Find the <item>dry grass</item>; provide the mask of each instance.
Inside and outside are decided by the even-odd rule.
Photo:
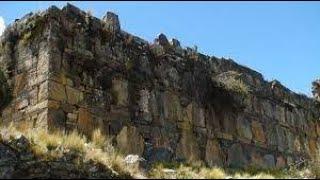
[[[242,80],[233,78],[229,78],[222,82],[224,85],[228,90],[236,92],[243,95],[247,95],[249,91],[249,90],[248,86],[244,83],[243,82]]]
[[[86,144],[87,141],[85,137],[78,134],[77,131],[73,131],[73,132],[65,136],[64,135],[63,142],[63,146],[66,148],[76,150],[82,152],[86,151],[85,150]]]
[[[227,176],[224,170],[220,168],[216,167],[212,168],[204,168],[200,170],[199,174],[208,179],[221,179],[226,177]]]
[[[160,179],[164,179],[162,178],[169,179],[219,179],[224,178],[227,176],[223,169],[216,167],[211,168],[207,168],[203,166],[197,166],[199,165],[194,166],[190,166],[185,164],[181,164],[173,163],[174,164],[166,163],[160,163],[156,165],[155,165],[149,173],[150,178]]]
[[[124,156],[117,151],[111,144],[111,140],[103,135],[100,130],[95,130],[92,135],[92,141],[89,142],[86,138],[75,131],[67,134],[64,134],[60,132],[53,132],[49,133],[44,129],[33,128],[30,124],[25,122],[21,122],[18,128],[12,123],[6,127],[4,126],[0,127],[0,133],[4,138],[8,140],[17,136],[22,135],[29,139],[32,145],[32,150],[35,155],[42,158],[47,159],[53,159],[62,157],[66,152],[73,151],[83,156],[84,161],[88,161],[92,160],[96,162],[100,162],[118,174],[133,176],[137,176],[144,177],[140,170],[138,164],[127,165],[124,160]]]
[[[229,91],[231,91],[243,96],[247,96],[249,94],[250,90],[249,86],[242,81],[242,79],[240,79],[241,75],[242,74],[235,71],[228,71],[223,73],[222,73],[217,76],[213,77],[213,80],[222,84],[225,89]]]
[[[34,154],[45,159],[55,159],[63,156],[66,151],[72,150],[82,155],[85,162],[92,160],[103,164],[112,170],[116,173],[124,175],[130,175],[134,177],[146,177],[137,164],[127,164],[124,160],[124,156],[118,152],[111,143],[111,139],[103,135],[99,129],[95,130],[92,134],[90,142],[85,137],[74,131],[68,134],[64,134],[60,132],[49,133],[43,129],[32,128],[31,124],[25,124],[22,121],[18,127],[11,124],[5,127],[0,127],[0,138],[9,140],[23,134],[30,140]],[[208,168],[203,163],[197,162],[193,162],[192,165],[173,162],[174,163],[159,163],[154,165],[148,173],[148,178],[163,179],[221,179],[225,178],[242,179],[263,179],[286,178],[320,178],[320,163],[319,159],[314,159],[309,165],[302,169],[296,169],[293,167],[289,170],[278,170],[274,169],[264,170],[258,170],[253,167],[245,170],[226,170],[216,167]]]
[[[102,134],[100,129],[96,129],[92,134],[92,135],[91,139],[93,144],[94,144],[98,147],[102,148],[106,147],[106,145],[110,143],[110,140],[106,138],[107,137]]]

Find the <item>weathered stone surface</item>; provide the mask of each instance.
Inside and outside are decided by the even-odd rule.
[[[151,111],[150,102],[150,92],[148,90],[144,89],[142,90],[140,90],[140,98],[138,103],[139,107],[138,117],[140,114],[143,120],[143,121],[150,122],[152,121]]]
[[[181,105],[180,104],[179,98],[176,94],[167,91],[167,92],[164,93],[163,105],[164,107],[164,115],[165,119],[170,120],[168,121],[174,122],[181,121],[182,119]]]
[[[199,145],[198,145],[196,140],[191,131],[186,130],[182,132],[182,135],[177,146],[176,153],[177,159],[180,159],[188,162],[192,162],[200,160],[200,154]]]
[[[68,103],[73,105],[75,104],[79,104],[83,99],[83,93],[80,91],[74,88],[67,86],[66,85],[66,89],[67,101]]]
[[[31,14],[11,25],[1,37],[0,58],[0,110],[1,122],[29,120],[40,126],[69,131],[76,129],[89,136],[95,128],[101,128],[104,133],[115,136],[119,147],[125,152],[138,154],[151,161],[166,160],[183,160],[190,161],[201,160],[211,166],[215,164],[239,167],[256,164],[262,167],[283,167],[290,161],[289,155],[293,157],[306,157],[316,154],[319,150],[318,139],[320,135],[319,106],[314,100],[291,91],[277,81],[267,82],[260,73],[238,64],[230,59],[211,57],[197,52],[197,48],[182,48],[179,41],[174,39],[170,43],[164,34],[160,34],[152,44],[142,39],[121,30],[118,16],[110,12],[101,20],[69,4],[62,9],[52,8],[40,14]],[[314,84],[314,92],[317,99],[318,84]],[[228,87],[228,80],[234,80]]]
[[[0,66],[0,110],[2,110],[9,102],[11,98],[10,92],[7,80],[5,76],[3,71],[2,70]]]
[[[253,138],[254,140],[262,143],[265,143],[266,139],[265,134],[263,129],[262,124],[256,121],[252,121],[252,125],[251,123]]]
[[[61,84],[51,81],[48,85],[48,89],[50,89],[49,94],[49,99],[55,100],[58,101],[62,101],[62,102],[67,100],[65,86],[64,86]]]
[[[251,125],[248,120],[243,117],[239,116],[237,120],[237,126],[238,134],[240,138],[244,138],[246,140],[250,142],[253,136],[252,134]]]
[[[144,140],[136,127],[128,126],[124,126],[123,128],[118,135],[116,139],[117,139],[117,146],[119,147],[120,151],[124,153],[125,154],[136,154],[140,156],[141,156],[144,150]]]
[[[84,108],[80,108],[79,110],[78,127],[79,131],[85,133],[87,135],[91,136],[91,134],[93,131],[95,127],[95,123],[93,121],[92,114],[87,110],[89,109]]]
[[[107,26],[107,28],[111,30],[111,31],[118,32],[120,31],[120,24],[119,20],[118,15],[117,15],[112,12],[107,12],[106,16],[102,19],[106,22]]]
[[[224,163],[224,157],[220,148],[220,147],[219,143],[215,140],[209,140],[209,138],[206,145],[206,149],[205,158],[207,164],[212,167],[213,166],[222,166]]]
[[[13,93],[14,94],[16,95],[21,93],[22,89],[23,91],[25,87],[26,86],[28,81],[27,80],[26,74],[24,73],[20,74],[15,77],[15,85]]]
[[[202,127],[206,127],[205,122],[205,110],[203,108],[196,106],[198,105],[193,104],[193,123],[195,126]]]
[[[244,167],[248,162],[248,161],[245,157],[241,144],[235,143],[237,144],[234,144],[228,149],[227,164],[230,167],[237,168]]]
[[[286,160],[282,157],[284,156],[278,156],[276,160],[276,167],[279,168],[284,168],[286,165]]]
[[[319,150],[318,149],[318,142],[314,139],[310,139],[308,142],[308,150],[307,154],[308,153],[310,157],[315,158],[318,154]]]
[[[264,164],[264,160],[261,154],[262,153],[256,152],[258,151],[254,151],[251,153],[250,162],[250,166],[258,168],[263,168]]]
[[[274,168],[275,166],[275,160],[273,155],[269,154],[265,155],[263,158],[265,163],[264,163],[268,169]]]
[[[52,111],[48,111],[48,125],[50,130],[55,130],[64,129],[66,120],[66,116],[64,112],[61,110],[50,110]]]
[[[112,81],[112,90],[116,99],[116,105],[123,106],[128,106],[128,82],[126,80],[122,80],[114,79]]]

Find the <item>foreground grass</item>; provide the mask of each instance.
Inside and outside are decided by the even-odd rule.
[[[114,173],[128,177],[139,178],[170,179],[255,179],[275,179],[279,178],[283,179],[292,178],[320,178],[320,160],[315,160],[311,162],[305,167],[301,169],[298,169],[293,166],[289,169],[271,169],[263,170],[252,167],[245,170],[233,169],[224,169],[217,167],[208,168],[203,163],[193,162],[192,164],[168,163],[158,163],[153,165],[146,174],[139,166],[138,163],[129,165],[124,160],[124,156],[118,152],[116,148],[112,146],[111,139],[103,135],[99,129],[95,130],[90,138],[90,140],[74,131],[68,134],[64,134],[61,132],[48,133],[46,130],[33,128],[30,124],[24,123],[20,123],[18,127],[12,124],[6,127],[0,127],[0,139],[9,140],[20,135],[23,135],[30,140],[32,146],[32,150],[35,155],[43,159],[52,160],[63,157],[65,153],[71,151],[80,154],[85,162],[92,161],[100,163],[113,171]]]
[[[319,171],[320,167],[318,163],[313,162],[304,168],[298,169],[293,166],[288,169],[257,169],[253,167],[248,168],[244,170],[234,169],[224,169],[217,167],[208,168],[202,165],[196,165],[173,163],[163,163],[155,164],[149,172],[148,177],[156,179],[290,179],[295,178],[299,179],[306,178],[315,179],[313,178],[319,179]]]
[[[111,144],[111,140],[104,136],[99,129],[95,130],[92,135],[91,140],[89,140],[84,136],[75,131],[67,134],[63,134],[62,132],[55,132],[49,133],[45,130],[40,128],[32,128],[32,125],[25,123],[21,123],[18,127],[12,124],[6,127],[0,127],[0,137],[5,140],[9,140],[22,135],[29,139],[32,145],[32,150],[35,155],[40,158],[46,160],[51,160],[58,159],[64,156],[65,153],[72,152],[82,155],[81,156],[84,160],[84,162],[93,161],[100,163],[104,165],[111,170],[116,174],[127,176],[136,177],[144,177],[141,170],[139,169],[138,164],[128,165],[124,160],[124,156],[117,151]]]
[[[155,165],[149,173],[149,177],[157,179],[227,179],[225,178],[230,179],[230,178],[235,179],[275,179],[276,177],[270,174],[268,174],[264,172],[259,173],[237,172],[233,173],[229,170],[225,170],[221,168],[217,167],[207,168],[209,167],[201,166],[203,165],[198,166],[183,164],[176,164],[172,165],[172,164],[168,165],[167,163],[161,163],[156,165]]]

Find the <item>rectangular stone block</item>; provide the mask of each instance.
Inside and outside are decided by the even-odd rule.
[[[266,142],[266,139],[264,130],[262,124],[256,121],[252,121],[251,125],[253,137],[254,140],[259,142],[264,143]]]
[[[83,94],[80,90],[67,86],[66,87],[67,101],[68,103],[73,105],[78,104],[83,100]]]
[[[65,86],[61,84],[51,81],[49,83],[48,81],[48,86],[50,90],[49,91],[49,97],[48,97],[49,99],[58,101],[65,102],[67,100]]]

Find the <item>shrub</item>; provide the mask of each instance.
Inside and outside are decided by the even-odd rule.
[[[247,97],[249,94],[250,88],[239,78],[241,75],[242,74],[234,71],[228,71],[223,73],[222,73],[212,78],[213,80],[217,82],[225,89],[229,91],[234,92],[244,97]]]

